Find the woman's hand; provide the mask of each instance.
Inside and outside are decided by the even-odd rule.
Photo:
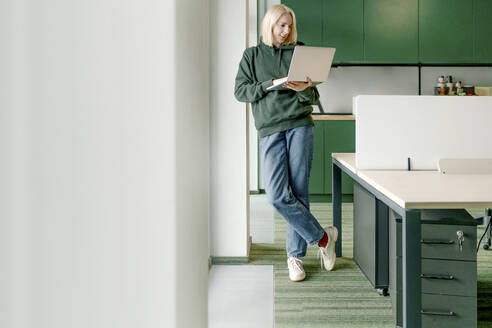
[[[283,84],[283,87],[288,88],[295,91],[304,91],[304,90],[312,85],[312,81],[308,76],[307,78],[307,82],[303,82],[293,81],[287,82]]]

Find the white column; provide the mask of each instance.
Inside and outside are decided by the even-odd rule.
[[[234,81],[242,54],[247,45],[247,1],[211,0],[212,13],[211,20],[211,117],[210,125],[211,147],[211,187],[210,191],[211,199],[210,205],[211,251],[212,256],[221,257],[248,257],[248,239],[249,183],[247,163],[248,127],[246,104],[238,102],[234,96]]]
[[[207,327],[208,277],[209,242],[208,238],[209,210],[209,174],[210,170],[209,147],[209,140],[210,49],[209,24],[210,0],[176,0],[176,80],[172,81],[176,86],[176,177],[177,181],[176,196],[177,215],[176,224],[176,284],[177,328],[192,328]]]
[[[248,106],[249,134],[249,170],[250,178],[249,182],[250,184],[249,190],[258,190],[260,186],[259,186],[258,182],[259,174],[259,167],[258,163],[259,159],[258,154],[258,136],[257,131],[254,125],[254,120],[251,109],[251,106]],[[248,28],[248,46],[256,46],[258,42],[258,38],[257,17],[258,1],[249,1]]]
[[[11,321],[12,305],[10,301],[10,296],[12,292],[11,284],[12,280],[12,271],[10,265],[12,262],[11,235],[12,215],[12,161],[13,152],[12,145],[12,129],[11,125],[12,115],[12,79],[11,75],[12,59],[12,35],[11,26],[12,0],[0,1],[0,73],[0,115],[0,278],[0,311],[0,327],[9,327]]]

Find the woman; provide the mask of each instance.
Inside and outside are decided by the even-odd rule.
[[[269,9],[262,21],[262,37],[259,45],[245,50],[240,64],[235,82],[235,95],[238,101],[251,103],[256,127],[260,138],[259,144],[260,148],[263,180],[268,200],[287,222],[286,248],[288,257],[289,278],[293,281],[302,281],[306,275],[300,258],[306,255],[307,244],[318,245],[322,263],[327,271],[333,270],[336,260],[335,245],[338,235],[337,229],[331,226],[323,229],[309,209],[309,190],[308,186],[313,154],[313,132],[312,105],[318,101],[320,95],[308,77],[308,82],[286,82],[281,90],[268,92],[267,88],[273,84],[273,80],[287,76],[289,66],[295,45],[302,44],[297,41],[296,21],[294,12],[284,5],[276,5]]]

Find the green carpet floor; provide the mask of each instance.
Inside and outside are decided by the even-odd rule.
[[[352,203],[342,203],[343,228],[342,249],[343,257],[337,259],[334,271],[327,272],[320,268],[320,264],[315,247],[309,247],[307,255],[303,260],[304,266],[307,276],[304,281],[296,283],[289,281],[288,276],[285,248],[285,221],[276,213],[275,218],[275,244],[253,244],[251,248],[249,264],[270,264],[274,266],[275,302],[275,328],[301,327],[305,328],[320,327],[337,328],[368,327],[394,327],[391,308],[390,297],[379,296],[366,278],[352,259],[353,227],[353,214]],[[492,251],[485,251],[481,249],[478,254],[478,328],[492,327]],[[312,212],[318,219],[322,226],[331,225],[332,221],[332,212],[331,203],[312,203],[311,208]],[[474,216],[479,216],[483,214],[483,210],[474,210],[469,212]],[[478,236],[482,235],[484,229],[481,225],[478,229]]]

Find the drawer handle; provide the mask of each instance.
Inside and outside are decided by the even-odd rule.
[[[455,316],[455,313],[451,311],[447,312],[439,312],[429,311],[421,310],[421,314],[432,315],[449,316]]]
[[[421,242],[423,244],[436,244],[451,245],[455,243],[455,242],[451,240],[451,241],[433,240],[426,240],[422,239]]]
[[[455,279],[453,275],[435,275],[421,274],[420,278],[433,279],[451,280],[453,280]]]

